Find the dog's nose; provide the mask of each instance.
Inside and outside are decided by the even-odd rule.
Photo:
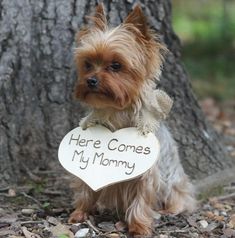
[[[87,83],[89,88],[96,88],[98,85],[98,79],[95,77],[91,77],[87,79]]]

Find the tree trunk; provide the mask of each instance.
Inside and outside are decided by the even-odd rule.
[[[0,165],[0,184],[4,185],[20,181],[23,173],[27,168],[33,169],[37,167],[44,168],[52,162],[57,162],[57,149],[62,138],[69,130],[78,125],[78,121],[82,114],[82,110],[78,103],[72,99],[72,91],[76,76],[73,61],[74,36],[84,21],[84,16],[90,14],[96,4],[96,0],[56,0],[52,1],[40,0],[35,1],[25,0],[0,0]],[[232,161],[226,156],[221,140],[207,123],[192,92],[188,77],[180,62],[180,52],[179,41],[171,28],[171,5],[169,0],[141,0],[141,4],[153,28],[158,31],[172,53],[168,54],[164,68],[161,85],[175,100],[174,107],[169,119],[169,125],[178,143],[183,164],[190,177],[196,180],[204,179],[217,172],[225,170],[232,165]],[[118,25],[131,9],[135,1],[125,0],[116,1],[106,0],[105,4],[110,24]]]

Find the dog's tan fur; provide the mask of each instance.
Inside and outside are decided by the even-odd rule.
[[[165,118],[171,108],[172,102],[166,93],[156,89],[156,82],[159,78],[163,59],[163,54],[167,51],[165,47],[157,41],[155,34],[150,30],[140,7],[136,6],[123,23],[115,28],[109,28],[107,22],[102,4],[98,4],[94,17],[90,17],[91,21],[90,27],[79,32],[77,38],[78,47],[76,48],[75,57],[79,75],[79,79],[75,89],[75,96],[89,107],[90,113],[79,123],[84,129],[97,124],[103,125],[113,131],[123,128],[135,126],[143,135],[151,132],[155,133],[161,144],[160,158],[154,167],[139,178],[130,181],[112,185],[97,192],[92,191],[88,186],[78,179],[73,182],[73,187],[75,191],[76,209],[70,216],[70,222],[76,222],[84,220],[94,207],[111,209],[123,212],[130,233],[142,235],[151,235],[151,228],[155,211],[177,214],[184,211],[191,211],[194,207],[193,188],[184,172],[179,159],[177,147],[171,135],[165,126],[160,121]],[[96,77],[99,83],[96,89],[88,87],[87,80],[91,77]],[[122,66],[117,71],[110,68],[113,62],[117,62]]]

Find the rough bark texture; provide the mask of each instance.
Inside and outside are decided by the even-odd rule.
[[[11,182],[18,182],[26,168],[46,167],[51,162],[57,160],[57,148],[63,136],[72,128],[78,125],[78,121],[82,114],[79,104],[72,99],[72,91],[76,76],[73,61],[74,36],[76,32],[84,22],[84,16],[90,14],[96,4],[96,0],[36,0],[0,0],[0,181],[1,185]],[[163,87],[175,100],[174,107],[169,120],[169,124],[179,145],[182,160],[187,173],[194,179],[202,179],[231,165],[231,160],[225,154],[219,138],[205,121],[204,117],[192,92],[188,77],[180,62],[180,53],[179,42],[172,29],[170,16],[171,12],[171,5],[169,0],[142,0],[141,3],[150,20],[150,24],[161,34],[162,39],[167,45],[171,52],[167,57],[161,83]],[[129,0],[111,1],[105,1],[105,4],[110,23],[116,25],[127,15],[135,1]]]

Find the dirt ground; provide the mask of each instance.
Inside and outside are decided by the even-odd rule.
[[[26,181],[24,185],[16,187],[12,187],[0,188],[0,237],[23,238],[47,238],[52,237],[57,238],[90,237],[129,237],[125,223],[119,221],[118,216],[105,213],[101,215],[97,214],[92,215],[85,223],[72,225],[67,223],[68,216],[72,210],[71,199],[72,195],[64,178],[53,171],[42,171],[37,170],[27,172],[30,177],[30,181]],[[235,176],[232,182],[223,187],[220,187],[211,194],[209,198],[199,197],[198,208],[193,214],[187,214],[175,216],[169,216],[156,214],[154,228],[152,237],[166,238],[174,237],[185,238],[218,237],[222,238],[231,237],[235,237]],[[209,121],[211,121],[218,132],[225,136],[225,144],[228,150],[229,154],[235,158],[235,101],[222,104],[217,103],[210,98],[201,101],[201,105]]]

